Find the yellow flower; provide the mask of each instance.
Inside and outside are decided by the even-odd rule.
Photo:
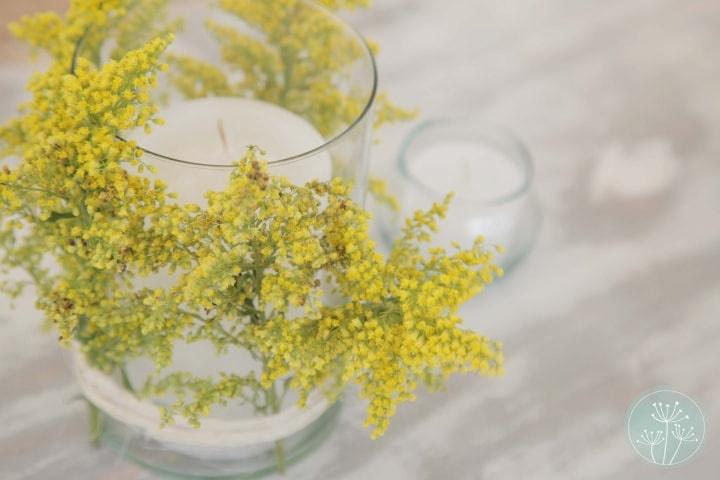
[[[179,204],[163,182],[144,173],[143,152],[133,143],[119,139],[124,131],[162,123],[150,98],[176,23],[159,25],[165,0],[74,0],[65,18],[51,13],[25,18],[12,27],[14,33],[52,56],[51,66],[28,82],[32,99],[21,108],[21,116],[0,128],[0,156],[21,159],[17,164],[0,166],[0,260],[4,269],[24,268],[38,290],[38,306],[58,331],[61,342],[77,341],[92,364],[109,372],[123,367],[130,358],[150,357],[159,369],[169,364],[177,341],[209,340],[221,351],[233,348],[249,350],[263,368],[243,377],[220,371],[212,378],[196,378],[184,373],[148,379],[145,395],[173,392],[178,401],[164,410],[165,423],[180,414],[196,425],[214,404],[243,401],[266,413],[277,411],[282,388],[296,388],[302,405],[313,390],[320,390],[333,400],[348,383],[356,383],[368,403],[367,422],[375,438],[385,431],[399,404],[413,400],[418,384],[438,388],[451,373],[474,371],[487,376],[502,373],[501,344],[461,328],[458,308],[502,272],[480,239],[470,248],[451,251],[426,246],[451,198],[407,220],[405,230],[387,258],[378,253],[369,233],[369,214],[351,200],[351,186],[341,179],[297,185],[269,174],[260,152],[252,147],[238,163],[224,190],[206,193],[207,207]],[[332,72],[356,58],[356,47],[340,44],[341,56],[328,56],[324,42],[343,42],[343,36],[309,12],[291,39],[276,34],[297,0],[221,0],[222,7],[273,37],[273,52],[217,23],[208,25],[220,42],[226,62],[246,73],[242,83],[230,83],[224,73],[188,58],[171,57],[171,80],[185,96],[251,93],[295,109],[310,103],[309,114],[325,134],[337,128],[336,120],[355,118],[360,106],[355,98],[342,95],[331,81]],[[175,285],[154,290],[136,287],[140,278],[161,272],[175,273]],[[280,81],[284,58],[305,58],[307,66]],[[363,6],[364,0],[324,0],[330,8]],[[110,61],[100,62],[104,42],[112,36],[116,46]],[[324,72],[309,89],[298,87],[310,72]],[[44,266],[46,257],[53,257],[60,269],[50,271]],[[326,28],[324,37],[308,26],[316,22]],[[2,282],[2,290],[15,295],[19,288]],[[376,193],[388,196],[381,183],[374,183]]]

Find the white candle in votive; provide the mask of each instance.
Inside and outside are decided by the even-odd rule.
[[[509,194],[518,189],[523,181],[523,173],[517,164],[501,152],[483,144],[457,141],[447,141],[432,145],[417,154],[409,166],[412,175],[433,190],[444,192],[455,192],[456,198],[476,202],[491,201]]]
[[[324,144],[325,140],[310,123],[298,115],[276,105],[262,101],[233,97],[212,97],[174,103],[158,113],[165,120],[165,124],[154,128],[151,135],[135,132],[130,137],[146,150],[172,158],[207,166],[193,166],[145,155],[144,161],[158,168],[157,177],[166,182],[170,191],[176,192],[180,201],[204,204],[203,195],[207,190],[223,190],[227,184],[231,170],[209,165],[229,165],[243,157],[249,145],[256,145],[266,152],[265,158],[270,162],[283,159],[307,152]],[[323,181],[331,179],[332,171],[330,157],[327,152],[322,152],[308,159],[276,165],[270,164],[270,174],[286,177],[297,185],[315,179]]]
[[[524,166],[507,152],[481,142],[447,140],[436,142],[414,152],[412,157],[406,160],[409,174],[419,186],[407,186],[403,203],[408,212],[418,208],[428,208],[431,201],[438,201],[443,194],[451,192],[455,194],[446,218],[440,222],[437,239],[442,245],[457,241],[467,248],[478,235],[484,236],[489,244],[503,245],[509,251],[498,259],[502,265],[514,257],[513,247],[519,247],[524,239],[517,240],[523,236],[529,212],[527,195],[520,195],[528,174]]]

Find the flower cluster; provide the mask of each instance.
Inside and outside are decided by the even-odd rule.
[[[345,71],[364,54],[361,48],[347,32],[315,6],[298,0],[276,0],[265,2],[250,0],[219,0],[220,7],[243,23],[248,29],[240,31],[235,25],[209,20],[205,24],[218,43],[227,70],[188,55],[171,55],[169,60],[174,67],[171,78],[178,90],[187,98],[200,98],[212,95],[251,97],[280,105],[304,117],[325,136],[333,135],[345,128],[361,113],[368,92],[348,92],[343,84],[347,82]],[[378,96],[375,126],[412,119],[417,113],[394,105],[382,92]],[[367,0],[322,0],[320,3],[331,9],[366,7]],[[234,72],[242,72],[242,79],[233,83],[228,76]]]
[[[245,349],[259,361],[261,369],[244,377],[221,371],[215,378],[197,378],[181,372],[167,377],[151,377],[139,394],[160,395],[171,390],[178,401],[165,409],[167,422],[177,413],[196,423],[215,405],[234,401],[251,403],[261,413],[277,412],[287,388],[299,391],[301,402],[317,389],[334,398],[345,384],[356,383],[369,403],[367,422],[376,437],[384,432],[398,404],[412,400],[418,384],[435,386],[453,372],[473,371],[492,376],[502,370],[500,344],[461,328],[458,307],[502,272],[493,263],[493,253],[479,240],[471,249],[448,251],[426,245],[447,207],[447,201],[409,219],[404,232],[387,258],[377,253],[368,233],[369,214],[351,200],[350,187],[340,179],[296,185],[270,174],[255,148],[239,161],[224,190],[206,192],[207,207],[179,203],[162,182],[143,174],[142,150],[121,136],[128,130],[162,124],[150,96],[159,72],[167,69],[161,58],[172,38],[167,25],[155,31],[161,35],[131,49],[129,33],[150,20],[136,10],[145,4],[164,5],[160,0],[74,0],[65,19],[48,13],[24,19],[13,27],[14,33],[51,54],[52,66],[29,82],[32,100],[21,108],[22,116],[0,128],[0,154],[5,160],[0,172],[0,263],[5,271],[25,270],[38,292],[38,305],[57,328],[62,342],[78,344],[92,364],[109,372],[122,370],[128,359],[150,357],[159,369],[170,363],[176,342],[210,341],[220,350]],[[318,91],[301,100],[291,83],[270,85],[262,71],[283,64],[282,55],[299,55],[300,45],[277,40],[288,49],[277,58],[216,25],[211,26],[226,47],[225,59],[248,72],[244,86],[292,101],[315,102]],[[263,2],[224,0],[220,3],[272,34],[284,17],[275,15],[297,2],[279,0],[272,10]],[[198,88],[234,88],[220,74],[203,68],[202,84],[180,83],[187,92],[202,93]],[[175,273],[175,285],[153,290],[137,286],[137,280],[159,272]],[[329,90],[316,113],[320,119],[328,108],[352,109]],[[100,63],[105,38],[116,38],[114,59]],[[327,62],[309,42],[303,47],[311,66]],[[198,66],[182,58],[176,64],[187,73]],[[2,284],[8,293],[17,294],[23,284]],[[346,0],[330,6],[363,4]],[[295,34],[312,37],[313,29]]]

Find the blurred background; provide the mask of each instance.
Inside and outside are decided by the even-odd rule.
[[[0,54],[5,61],[22,60],[26,58],[26,50],[22,48],[22,44],[13,38],[6,27],[8,23],[19,18],[24,15],[39,11],[46,11],[51,10],[60,12],[66,10],[69,0],[39,0],[21,1],[7,0],[0,3],[0,22],[2,22],[3,27],[0,32]]]
[[[715,0],[587,0],[527,1],[453,0],[375,0],[373,9],[344,15],[362,32],[382,45],[379,63],[382,86],[401,105],[422,108],[422,118],[452,115],[472,115],[506,127],[527,143],[536,163],[535,188],[544,210],[544,225],[537,245],[523,263],[463,310],[468,325],[506,343],[506,375],[501,379],[459,378],[450,382],[447,393],[425,396],[402,409],[384,439],[371,442],[361,424],[364,405],[356,399],[346,403],[339,426],[324,446],[290,471],[286,478],[374,479],[637,479],[715,478],[720,470],[720,388],[718,356],[720,349],[720,120],[720,62],[716,61],[720,32],[720,3]],[[156,478],[105,449],[93,449],[88,443],[84,406],[53,336],[42,333],[32,297],[25,296],[12,311],[3,299],[0,305],[0,479],[148,479]],[[693,397],[705,414],[708,432],[699,453],[687,463],[667,470],[647,463],[635,454],[625,435],[625,414],[637,397],[662,385]],[[3,29],[0,34],[0,117],[7,120],[23,97],[23,84],[32,69],[25,49]],[[413,125],[406,124],[381,131],[373,153],[373,170],[382,175],[393,176],[398,146]],[[55,0],[0,1],[0,23],[43,9],[62,10],[68,2]]]

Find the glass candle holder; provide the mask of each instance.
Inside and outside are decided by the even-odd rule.
[[[171,0],[166,17],[170,25],[179,25],[167,55],[170,70],[157,89],[160,106],[159,115],[166,123],[148,135],[144,132],[132,132],[128,135],[146,152],[146,161],[156,166],[159,175],[182,200],[202,203],[204,191],[221,189],[225,186],[233,163],[241,158],[249,146],[256,146],[264,152],[272,174],[285,176],[296,183],[339,176],[353,181],[354,200],[364,202],[368,170],[367,156],[377,84],[375,59],[361,36],[346,23],[314,2],[302,0],[283,1],[271,0],[260,5],[250,5],[246,2],[226,2]],[[276,17],[270,23],[264,14]]]
[[[477,236],[483,236],[487,244],[503,246],[504,252],[497,257],[498,264],[506,270],[515,265],[531,248],[537,236],[541,222],[540,208],[533,190],[533,165],[531,156],[523,144],[507,131],[469,119],[440,119],[425,122],[410,133],[401,148],[398,159],[395,191],[399,193],[402,215],[384,214],[384,234],[388,241],[397,236],[401,227],[399,220],[408,216],[418,209],[428,209],[433,203],[440,202],[452,191],[454,195],[445,219],[441,221],[435,239],[441,245],[448,247],[454,242],[468,248]]]
[[[324,440],[335,425],[341,406],[340,401],[331,405],[319,394],[310,396],[304,408],[286,404],[280,412],[270,415],[254,415],[249,412],[239,415],[235,412],[205,419],[199,429],[182,420],[162,428],[158,408],[151,402],[138,398],[120,384],[120,378],[106,375],[90,366],[82,354],[76,353],[74,357],[74,372],[82,392],[90,404],[91,431],[104,444],[109,446],[122,456],[161,474],[179,478],[211,478],[254,479],[284,469],[308,454]]]
[[[364,203],[368,168],[368,151],[378,74],[371,51],[360,35],[342,20],[312,0],[294,0],[251,2],[171,0],[159,27],[147,28],[142,38],[150,38],[163,28],[176,30],[176,37],[165,58],[170,68],[157,87],[160,117],[166,122],[149,132],[132,131],[125,136],[144,151],[141,161],[156,168],[154,173],[144,172],[149,178],[162,180],[181,203],[206,204],[204,193],[224,189],[237,162],[252,145],[263,151],[271,174],[285,176],[295,184],[341,177],[352,182],[354,201]],[[92,405],[93,425],[102,427],[100,437],[128,457],[152,469],[186,478],[252,478],[284,467],[305,454],[323,439],[337,414],[338,405],[330,405],[320,393],[309,398],[305,409],[296,408],[293,394],[283,395],[271,412],[258,412],[247,406],[231,405],[215,408],[198,429],[181,420],[160,429],[160,406],[173,402],[171,398],[140,398],[133,393],[155,369],[150,359],[132,359],[125,366],[124,375],[110,376],[93,368],[79,347],[73,364],[83,394]],[[221,355],[210,341],[176,342],[172,366],[161,373],[186,372],[204,378],[221,372],[242,375],[261,370],[261,364],[236,346]],[[174,284],[178,276],[162,272],[136,281],[131,288],[166,288]]]

